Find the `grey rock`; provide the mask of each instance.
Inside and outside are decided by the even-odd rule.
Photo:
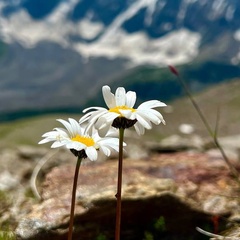
[[[186,151],[187,150],[202,150],[204,145],[204,141],[200,136],[196,135],[186,135],[182,136],[178,135],[172,135],[166,138],[157,143],[156,142],[152,143],[148,143],[149,148],[153,151],[166,152]]]
[[[19,179],[15,176],[11,174],[7,171],[6,170],[2,172],[1,171],[0,178],[0,190],[3,191],[10,190],[16,188],[19,184]]]
[[[218,197],[223,191],[227,195],[232,195],[232,190],[229,186],[235,185],[229,174],[227,167],[222,164],[217,166],[208,154],[188,152],[180,152],[169,154],[155,154],[146,159],[133,161],[128,158],[124,159],[122,199],[122,232],[124,239],[142,239],[142,235],[136,238],[140,228],[144,229],[149,223],[160,217],[165,219],[170,234],[186,234],[190,232],[192,237],[196,233],[195,226],[212,225],[211,217],[216,215],[225,217],[235,212],[237,200],[229,201],[223,197]],[[75,232],[74,239],[80,239],[91,240],[96,238],[99,233],[104,233],[110,240],[114,235],[114,225],[116,201],[117,161],[113,159],[108,161],[90,163],[87,161],[81,166],[77,191],[77,200],[75,214]],[[32,206],[29,213],[25,217],[32,224],[31,220],[39,219],[47,225],[46,229],[42,231],[36,230],[27,239],[44,239],[65,239],[67,235],[74,168],[74,163],[54,167],[47,175],[41,185],[41,194],[43,201]],[[22,225],[18,224],[17,231],[20,240],[28,235],[23,235]],[[24,225],[24,229],[32,228]]]
[[[29,239],[34,238],[34,237],[42,232],[46,232],[48,230],[49,226],[43,221],[39,219],[22,219],[19,223],[18,227],[15,232],[18,239]]]

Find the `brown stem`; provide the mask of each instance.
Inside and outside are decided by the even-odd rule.
[[[121,128],[119,130],[119,153],[118,170],[118,175],[117,192],[116,196],[117,200],[116,215],[115,236],[115,240],[120,240],[120,236],[121,220],[121,199],[122,181],[122,174],[123,156],[123,146],[124,130],[125,129]]]
[[[221,153],[225,162],[229,168],[230,172],[232,173],[236,180],[240,188],[240,178],[239,173],[237,170],[229,160],[223,148],[219,142],[217,136],[217,124],[216,127],[215,132],[213,132],[206,118],[202,112],[200,108],[195,100],[192,95],[187,85],[184,80],[180,77],[179,73],[175,70],[175,72],[171,69],[176,69],[172,67],[170,69],[177,77],[177,78],[183,87],[192,104],[197,112],[199,116],[207,130],[214,143]],[[177,74],[174,73],[176,72]],[[217,121],[219,120],[218,118]]]
[[[78,158],[77,161],[75,171],[73,186],[72,191],[72,196],[71,205],[70,216],[69,229],[68,236],[68,240],[72,240],[73,229],[74,215],[75,206],[76,192],[78,177],[79,169],[81,164],[82,158]]]

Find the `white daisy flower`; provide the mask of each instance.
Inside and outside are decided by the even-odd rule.
[[[54,128],[54,130],[46,133],[41,136],[45,138],[38,143],[41,144],[54,141],[50,148],[55,148],[64,146],[69,149],[70,149],[73,154],[78,157],[84,158],[88,158],[93,161],[97,159],[98,154],[98,150],[102,151],[105,155],[109,156],[111,153],[111,149],[118,151],[119,145],[119,139],[110,137],[101,138],[95,130],[91,136],[87,135],[84,130],[76,120],[69,118],[69,122],[61,119],[56,120],[63,124],[66,129],[62,128]]]
[[[116,128],[128,128],[134,126],[136,132],[140,135],[144,134],[145,129],[152,129],[152,123],[157,125],[161,123],[165,124],[163,117],[160,113],[152,108],[160,107],[164,107],[167,105],[162,102],[157,100],[153,100],[147,101],[143,103],[137,108],[133,108],[136,101],[136,93],[132,91],[126,92],[124,88],[122,87],[117,88],[115,95],[111,92],[110,86],[103,86],[102,91],[104,99],[108,109],[101,107],[90,107],[83,110],[85,114],[80,120],[80,124],[86,121],[90,122],[87,128],[87,131],[91,130],[94,125],[102,134],[106,134],[110,128],[112,126]],[[90,110],[87,114],[86,112]]]

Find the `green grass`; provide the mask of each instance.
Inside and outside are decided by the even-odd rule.
[[[192,63],[179,66],[177,67],[182,76],[192,89],[197,91],[202,89],[207,86],[225,81],[225,80],[234,78],[239,76],[240,72],[240,66],[235,66],[228,64],[217,62],[190,62]],[[175,76],[169,71],[168,67],[162,68],[144,66],[142,67],[138,67],[130,71],[116,81],[116,88],[120,81],[122,85],[127,87],[145,83],[156,84],[163,84],[168,87],[173,87],[173,83],[177,82]],[[180,87],[182,85],[176,85]],[[174,99],[172,98],[169,97],[169,99]],[[168,92],[171,93],[171,91]]]
[[[0,228],[0,240],[14,240],[16,239],[14,233],[8,229],[11,229],[12,227],[12,223],[10,219],[5,220],[1,219]],[[1,215],[5,212],[9,211],[10,205],[11,207],[12,201],[8,193],[4,191],[0,191],[0,215]]]
[[[239,126],[240,114],[239,108],[240,100],[240,79],[236,79],[231,81],[219,84],[195,95],[195,99],[206,116],[211,126],[214,127],[216,122],[217,110],[220,107],[220,112],[219,135],[231,135],[240,134],[240,124]],[[0,147],[9,147],[19,145],[26,145],[39,146],[38,143],[41,139],[42,134],[53,129],[54,127],[63,126],[55,120],[58,118],[66,119],[71,117],[77,120],[80,118],[81,114],[50,114],[48,115],[40,115],[35,117],[31,117],[19,120],[12,121],[4,123],[0,123]],[[172,112],[168,112],[166,108],[158,108],[165,118],[167,125],[165,126],[161,125],[157,126],[153,125],[154,129],[155,130],[147,131],[143,138],[151,140],[159,140],[160,138],[174,134],[178,134],[178,128],[180,124],[185,123],[193,124],[196,128],[196,132],[202,136],[208,136],[207,132],[194,108],[193,107],[188,98],[181,98],[175,101],[166,101],[167,105],[172,107]]]
[[[112,80],[110,86],[114,92],[117,87],[122,86],[126,88],[126,90],[131,90],[136,92],[138,97],[138,104],[143,101],[154,99],[159,99],[162,101],[173,101],[185,95],[185,93],[181,85],[176,78],[167,67],[140,66],[130,70],[126,73],[113,79]],[[240,76],[240,66],[235,66],[228,64],[217,62],[204,62],[197,61],[177,67],[179,71],[193,93],[197,93],[210,87]],[[105,106],[102,97],[101,90],[98,91],[94,97],[87,102],[86,106],[96,105],[97,106]]]
[[[10,199],[6,192],[1,190],[0,191],[0,214],[7,210],[9,207],[11,203]]]
[[[103,234],[99,234],[96,239],[97,240],[107,240],[107,237]]]
[[[0,231],[0,240],[16,240],[16,237],[14,233],[10,231]]]
[[[42,139],[41,136],[46,132],[51,130],[56,127],[62,127],[61,123],[60,123],[55,120],[59,118],[66,119],[71,117],[77,120],[80,118],[80,115],[64,114],[55,114],[53,115],[46,115],[28,118],[9,122],[0,124],[0,147],[13,147],[17,145],[27,145],[38,146],[38,142]]]

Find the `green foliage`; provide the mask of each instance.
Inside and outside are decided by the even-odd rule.
[[[158,230],[156,231],[161,231],[162,232],[166,231],[166,227],[165,218],[162,216],[160,216],[156,221],[154,224],[154,229]]]
[[[27,188],[24,193],[25,197],[28,198],[36,199],[36,198],[31,188]]]
[[[142,240],[154,240],[153,234],[147,231],[145,231],[144,234],[144,239]]]
[[[0,203],[5,202],[7,198],[7,196],[5,192],[0,190]]]
[[[107,240],[107,237],[103,234],[99,234],[96,239],[97,240]]]
[[[14,233],[10,231],[0,231],[0,240],[16,240],[16,237]]]
[[[152,99],[161,99],[162,101],[166,101],[173,100],[184,95],[185,93],[174,75],[170,71],[168,68],[160,68],[154,67],[144,66],[133,69],[123,76],[122,76],[115,80],[111,87],[114,88],[118,87],[120,85],[124,87],[128,90],[136,91],[138,95],[138,99],[141,101]],[[240,73],[240,66],[235,66],[228,64],[217,62],[192,62],[191,64],[187,64],[180,66],[178,66],[178,70],[181,74],[182,78],[186,81],[191,91],[195,92],[199,92],[212,85],[238,77],[239,77]]]
[[[11,202],[8,196],[4,191],[0,191],[0,214],[5,211],[7,210],[10,205]]]
[[[144,232],[144,239],[142,240],[154,240],[158,239],[166,233],[167,229],[164,216],[160,216],[159,218],[153,220],[150,224],[146,229]]]
[[[167,67],[163,68],[146,66],[142,66],[130,70],[117,78],[111,79],[111,84],[109,84],[114,92],[117,87],[121,86],[125,87],[127,91],[131,90],[137,92],[138,99],[138,104],[143,101],[154,99],[159,99],[164,102],[171,101],[183,96],[185,94],[181,86],[174,76]],[[235,78],[240,77],[240,66],[227,64],[218,62],[191,62],[193,63],[183,65],[177,67],[182,77],[186,82],[192,92],[195,93],[203,90],[212,85]],[[9,121],[17,119],[53,113],[69,113],[73,114],[80,113],[85,108],[91,106],[105,106],[100,89],[93,97],[92,99],[87,99],[84,105],[75,107],[68,106],[63,108],[45,109],[22,110],[8,113],[0,113],[0,121]],[[6,46],[0,42],[0,56],[5,50]]]
[[[13,229],[12,228],[15,223],[15,220],[11,217],[6,218],[0,218],[0,240],[3,239],[16,239],[12,237],[14,236],[11,230],[10,232],[9,229]],[[6,212],[8,212],[10,207],[12,203],[12,199],[9,196],[5,191],[0,191],[0,216],[1,216]]]

